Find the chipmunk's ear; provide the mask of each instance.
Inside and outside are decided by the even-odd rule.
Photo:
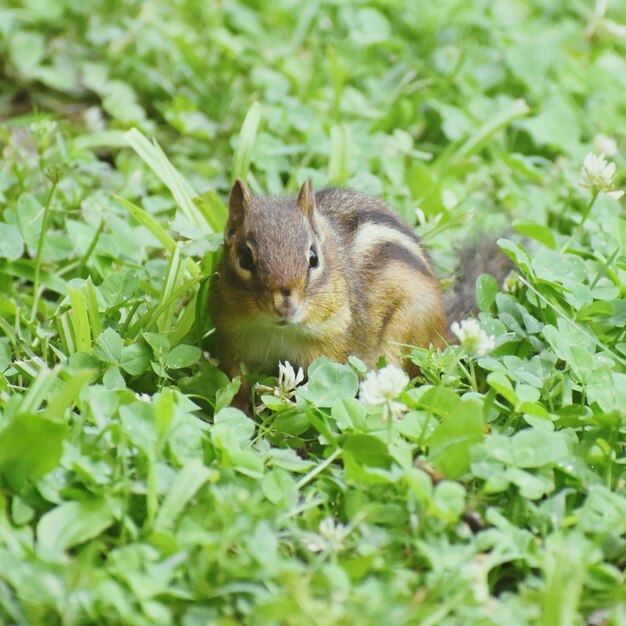
[[[302,185],[299,192],[296,203],[298,207],[307,219],[312,219],[315,207],[315,197],[313,191],[311,178],[307,178]]]
[[[252,193],[244,181],[238,178],[234,183],[230,191],[228,207],[229,210],[228,225],[227,231],[229,236],[240,226],[243,221],[247,211],[251,204],[253,199]]]

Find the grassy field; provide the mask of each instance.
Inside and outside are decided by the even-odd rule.
[[[384,626],[626,626],[626,216],[617,192],[626,185],[626,5],[622,2],[546,0],[373,0],[249,1],[152,0],[2,0],[0,15],[0,624]],[[380,195],[414,227],[429,248],[444,287],[452,285],[460,247],[495,236],[517,267],[502,289],[485,277],[476,286],[481,328],[496,344],[483,354],[466,342],[443,351],[414,351],[423,374],[393,399],[401,418],[383,421],[386,406],[355,398],[365,373],[360,363],[318,361],[298,388],[265,377],[253,419],[228,406],[237,388],[211,361],[207,284],[219,254],[228,188],[241,175],[256,193],[295,193],[304,179]],[[611,166],[584,157],[603,153]]]

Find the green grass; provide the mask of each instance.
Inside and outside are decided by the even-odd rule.
[[[623,202],[580,186],[580,169],[586,153],[602,151],[600,134],[617,141],[615,187],[626,186],[626,37],[626,6],[610,2],[605,16],[586,2],[560,0],[307,2],[258,2],[7,0],[0,7],[0,585],[0,622],[8,624],[249,625],[626,626],[626,221]],[[258,193],[294,193],[308,175],[316,186],[345,185],[379,195],[408,220],[427,243],[444,286],[452,282],[459,248],[476,237],[495,236],[517,267],[503,290],[482,278],[477,289],[482,328],[495,337],[496,349],[479,358],[458,348],[413,353],[423,372],[399,397],[407,409],[399,421],[382,422],[382,410],[356,399],[362,365],[318,361],[296,393],[259,392],[265,407],[252,419],[227,406],[237,389],[207,356],[212,330],[207,303],[207,281],[218,259],[228,186],[239,175]]]

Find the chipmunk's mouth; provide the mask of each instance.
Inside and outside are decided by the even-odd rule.
[[[301,325],[303,321],[303,312],[297,310],[294,314],[287,316],[282,316],[278,319],[274,319],[273,323],[274,325],[282,328],[285,327],[292,327]]]

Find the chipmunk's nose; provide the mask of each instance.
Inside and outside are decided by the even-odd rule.
[[[298,309],[299,304],[297,296],[289,289],[285,288],[282,288],[273,292],[273,303],[274,309],[281,317],[286,318],[292,317]]]

